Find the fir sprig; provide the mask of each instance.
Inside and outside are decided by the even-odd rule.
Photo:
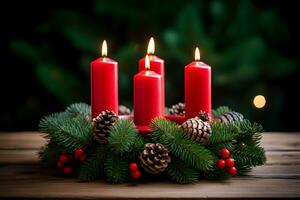
[[[259,124],[255,123],[251,123],[249,120],[245,120],[241,122],[237,122],[236,125],[240,128],[239,133],[237,138],[237,142],[242,142],[249,146],[251,145],[255,145],[257,146],[259,145],[262,138],[263,127]]]
[[[94,150],[94,151],[89,157],[87,161],[85,162],[84,163],[80,170],[78,177],[80,180],[85,181],[91,181],[97,179],[103,171],[104,165],[104,163],[106,156],[107,147],[103,145],[102,145],[98,147]]]
[[[198,179],[198,172],[195,168],[191,167],[184,162],[179,159],[176,159],[173,157],[169,168],[167,172],[171,179],[176,182],[182,184],[192,183],[197,181]]]
[[[232,111],[229,107],[225,106],[221,106],[216,109],[212,110],[212,113],[213,117],[218,118],[222,115],[224,114]]]
[[[112,128],[108,139],[109,143],[109,146],[114,150],[116,154],[123,154],[130,151],[132,143],[136,142],[138,141],[135,141],[137,137],[139,137],[138,133],[132,120],[130,119],[125,119],[123,120],[118,120]]]
[[[77,148],[84,147],[89,147],[93,144],[91,136],[91,132],[92,124],[88,121],[83,118],[71,118],[65,117],[65,113],[56,113],[46,117],[41,120],[39,124],[39,131],[46,134],[44,137],[49,138],[60,146],[66,148],[65,150],[70,152]]]
[[[153,120],[151,124],[151,128],[153,129],[152,136],[154,140],[158,141],[163,144],[166,145],[170,152],[184,161],[189,165],[195,167],[196,169],[205,171],[211,169],[213,162],[213,157],[210,151],[201,146],[193,141],[192,141],[185,137],[181,129],[177,127],[175,123],[165,119],[161,118],[156,118],[158,119]]]
[[[91,114],[91,108],[88,104],[84,103],[74,103],[67,107],[66,112],[66,113],[71,115],[73,117],[81,116],[83,117],[90,116]]]
[[[104,165],[104,170],[107,180],[111,183],[122,183],[126,181],[128,179],[129,175],[129,171],[128,169],[130,161],[127,155],[119,155],[114,152],[113,149],[110,149],[107,154],[107,156]]]
[[[205,145],[213,145],[223,143],[229,143],[234,142],[234,141],[238,135],[239,131],[238,126],[237,126],[233,123],[227,123],[217,122],[213,122],[215,123],[211,123],[212,134],[206,142]]]

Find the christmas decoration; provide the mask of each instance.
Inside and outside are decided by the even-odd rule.
[[[244,120],[244,116],[240,113],[232,111],[230,112],[229,112],[222,114],[219,118],[221,122],[225,123],[240,122]]]
[[[180,102],[174,105],[170,108],[168,110],[171,115],[179,115],[183,116],[185,113],[185,104]]]
[[[118,110],[118,114],[121,115],[130,115],[131,113],[130,109],[123,105],[119,105]]]
[[[114,113],[116,112],[105,110],[107,111],[102,111],[97,117],[93,119],[93,136],[95,140],[101,144],[107,144],[108,142],[108,136],[111,128],[118,119],[118,116]]]
[[[236,168],[234,167],[230,167],[228,171],[231,176],[234,176],[237,172]]]
[[[230,155],[230,151],[229,153],[228,149],[224,148],[222,150],[221,148],[220,155],[221,157],[225,159],[226,157],[227,159]]]
[[[212,133],[211,128],[209,123],[198,118],[192,118],[190,119],[189,119],[181,125],[181,129],[182,128],[185,135],[192,140],[198,143],[198,144],[202,144],[206,141],[207,141],[211,134]]]
[[[234,166],[234,159],[230,158],[227,158],[225,161],[226,167],[230,167],[229,168]]]
[[[140,178],[141,176],[141,175],[140,171],[135,171],[131,173],[131,177],[136,180]]]
[[[205,112],[204,111],[200,111],[199,113],[199,117],[202,121],[209,122],[211,121],[211,117]]]
[[[217,162],[217,167],[221,169],[224,169],[226,165],[225,160],[221,159],[220,158]]]
[[[144,149],[141,154],[140,158],[141,164],[145,171],[150,172],[148,173],[154,174],[162,172],[166,170],[168,166],[171,161],[171,157],[169,155],[168,149],[163,145],[159,143],[149,143],[145,144]]]
[[[134,162],[130,163],[130,164],[129,168],[131,172],[137,171],[138,169],[138,165]]]
[[[237,123],[209,122],[201,120],[200,116],[186,121],[185,127],[190,123],[192,129],[202,126],[195,133],[205,132],[203,127],[210,125],[210,136],[200,145],[185,135],[184,126],[163,118],[158,118],[152,121],[150,126],[151,130],[147,138],[140,137],[135,125],[131,119],[124,119],[116,120],[116,116],[108,111],[101,112],[98,120],[102,118],[100,125],[105,125],[107,143],[104,145],[93,138],[97,117],[93,121],[86,119],[90,114],[90,107],[85,104],[71,104],[64,112],[57,113],[44,117],[39,124],[39,130],[47,140],[47,143],[40,153],[41,162],[45,166],[54,168],[66,176],[76,176],[83,181],[90,181],[104,177],[109,183],[123,183],[128,180],[139,180],[148,174],[158,173],[164,171],[165,177],[178,183],[184,184],[198,181],[200,177],[211,179],[224,179],[234,175],[241,175],[246,173],[256,166],[263,165],[266,160],[264,148],[260,147],[262,128],[258,123],[252,123],[246,119]],[[212,111],[214,119],[231,110],[225,106]],[[139,169],[138,163],[141,163],[142,169]],[[115,118],[114,123],[109,119]]]

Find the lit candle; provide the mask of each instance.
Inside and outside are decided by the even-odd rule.
[[[107,45],[104,39],[102,46],[102,57],[99,58],[91,62],[91,71],[90,69],[91,77],[91,100],[92,118],[95,118],[101,111],[106,110],[115,111],[113,112],[118,113],[118,63],[115,61],[107,57]]]
[[[149,42],[148,45],[147,53],[149,56],[151,70],[161,75],[161,89],[162,103],[161,107],[162,109],[162,113],[164,113],[165,105],[165,71],[164,60],[154,55],[155,51],[155,45],[153,37],[151,37]],[[141,71],[145,70],[145,57],[139,60],[139,71]]]
[[[186,66],[184,71],[185,73],[184,77],[185,87],[185,113],[186,119],[191,118],[197,116],[200,111],[204,111],[211,115],[211,67],[208,65],[200,61],[200,54],[198,46],[195,51],[195,61]]]
[[[146,55],[145,64],[145,70],[141,71],[134,76],[134,121],[135,125],[140,126],[147,126],[150,124],[151,120],[157,117],[163,116],[162,107],[161,109],[162,103],[161,80],[161,75],[149,69],[153,67],[150,64],[149,57],[150,56]]]

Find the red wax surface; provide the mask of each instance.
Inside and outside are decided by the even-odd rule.
[[[207,112],[211,116],[211,67],[206,64],[202,62],[198,61],[199,62],[193,62],[186,66],[184,71],[185,93],[185,115],[187,119],[197,116],[201,110]]]
[[[101,111],[106,110],[115,111],[113,112],[118,113],[118,63],[110,58],[102,57],[91,62],[91,100],[92,118],[95,118]]]
[[[161,89],[162,101],[162,106],[163,112],[162,110],[163,114],[165,112],[164,108],[165,110],[165,71],[164,60],[162,59],[157,56],[153,55],[149,55],[150,65],[150,70],[151,70],[161,75],[161,85],[162,91]],[[144,57],[139,60],[139,71],[141,71],[145,70],[145,57]]]
[[[158,74],[150,70],[145,70],[140,72],[134,76],[134,122],[136,126],[148,126],[153,118],[163,116],[162,107],[161,109],[162,104],[161,81],[161,75]]]
[[[175,115],[165,115],[165,117],[166,119],[177,123],[178,124],[183,124],[181,123],[185,122],[185,116]]]

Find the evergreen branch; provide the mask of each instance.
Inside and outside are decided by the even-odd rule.
[[[56,167],[57,162],[60,156],[64,149],[60,147],[52,141],[49,141],[46,146],[43,147],[39,152],[39,157],[41,161],[45,166],[50,167]]]
[[[112,128],[108,139],[109,143],[109,145],[113,150],[114,148],[115,153],[119,154],[123,154],[130,151],[130,148],[133,142],[135,142],[136,138],[139,137],[133,121],[129,119],[124,119],[126,120],[118,120]]]
[[[254,145],[258,146],[260,143],[262,136],[263,129],[261,125],[256,123],[252,123],[248,120],[244,120],[244,121],[236,123],[234,124],[238,125],[238,126],[240,130],[237,138],[238,142],[243,142],[249,146]]]
[[[83,116],[83,117],[90,116],[91,114],[91,108],[88,104],[84,103],[74,103],[67,107],[66,112],[68,114],[72,116],[72,117]]]
[[[199,170],[208,170],[212,167],[213,163],[213,156],[209,150],[205,149],[205,147],[198,144],[190,140],[184,136],[182,130],[177,127],[175,123],[168,120],[161,118],[159,118],[152,121],[151,126],[153,130],[152,135],[155,140],[167,146],[167,147],[171,153],[176,156],[189,165],[194,167]]]
[[[82,166],[80,170],[78,178],[83,181],[91,181],[97,179],[103,171],[105,158],[106,154],[107,148],[106,146],[98,146],[88,159]]]
[[[248,146],[244,147],[236,147],[237,149],[233,151],[231,156],[235,159],[235,164],[237,167],[248,166],[250,167],[255,166],[263,165],[266,161],[266,157],[264,148],[256,146]]]
[[[171,179],[176,182],[182,184],[192,183],[197,181],[198,179],[198,171],[194,168],[187,165],[186,164],[185,162],[179,159],[172,158],[172,163],[171,161],[170,166],[167,172]]]
[[[238,134],[239,130],[237,126],[233,123],[229,123],[213,122],[215,123],[211,123],[212,133],[208,140],[206,141],[205,145],[213,145],[223,143],[230,143],[234,141]]]
[[[225,170],[227,169],[220,169],[215,165],[211,171],[204,171],[202,174],[203,177],[210,180],[222,180],[230,178],[230,174]]]
[[[46,138],[49,138],[55,142],[60,146],[65,147],[67,151],[72,151],[76,148],[83,147],[90,147],[93,143],[91,135],[91,131],[92,125],[91,123],[82,118],[65,118],[63,113],[54,114],[46,117],[41,120],[39,124],[39,129],[41,133],[46,133]]]
[[[112,183],[121,183],[125,182],[128,178],[129,177],[129,173],[128,166],[129,168],[130,159],[125,155],[119,155],[112,151],[112,148],[108,153],[107,157],[104,164],[104,170],[107,180]]]
[[[213,117],[218,118],[222,115],[224,114],[232,111],[229,107],[225,106],[221,106],[216,109],[212,110],[212,113]]]
[[[129,154],[132,161],[138,161],[139,159],[140,154],[143,149],[144,143],[144,142],[143,138],[138,135],[137,136],[131,144],[130,149],[131,149],[131,153]]]

